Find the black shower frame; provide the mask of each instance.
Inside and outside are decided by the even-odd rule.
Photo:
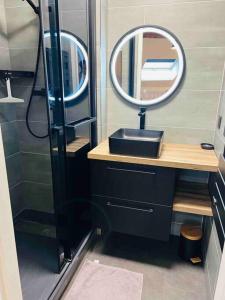
[[[61,171],[57,172],[54,170],[53,153],[51,149],[52,173],[55,179],[53,182],[54,198],[54,208],[56,215],[60,215],[60,204],[64,196],[65,198],[66,190],[59,188],[63,185],[66,189],[66,179],[67,174],[65,173],[66,159],[66,127],[64,115],[64,110],[59,100],[58,103],[61,113],[60,118],[56,117],[58,124],[52,127],[50,115],[50,110],[48,114],[48,119],[50,138],[50,148],[53,149],[53,142],[51,135],[52,130],[56,132],[58,136],[59,147],[61,150],[59,153],[60,157],[58,160]],[[90,95],[89,99],[90,107],[90,116],[91,144],[92,149],[97,143],[97,125],[96,116],[97,112],[96,105],[96,60],[95,37],[95,8],[93,0],[87,0],[88,20],[88,27],[89,31],[88,36],[89,62],[89,79],[88,88]],[[62,82],[63,76],[61,63],[62,63],[61,59],[55,59],[59,63],[54,65],[55,69],[54,74],[55,72],[58,81],[56,85],[60,94],[54,95],[56,99],[63,99],[63,86]],[[49,7],[49,12],[53,9],[55,10],[55,17],[49,22],[54,22],[53,26],[50,26],[50,30],[57,28],[57,32],[60,27],[59,20],[59,14],[58,1],[54,0],[53,8]],[[69,252],[62,248],[60,240],[59,241],[59,255],[62,259],[59,263],[59,268],[61,271],[70,260],[64,258],[63,251],[66,257],[70,257],[70,250],[68,249]],[[61,44],[60,35],[57,33],[57,37],[53,38],[55,43],[56,51],[57,52],[56,56],[61,58]],[[49,110],[50,108],[46,88],[46,103]],[[46,87],[48,87],[47,74],[45,74],[45,79]],[[62,184],[62,178],[65,178],[65,183]],[[61,221],[56,219],[56,225]],[[44,43],[42,43],[43,51],[44,56]],[[43,33],[43,24],[41,24],[42,28],[42,35]],[[44,63],[46,64],[45,56],[44,58]],[[56,235],[60,237],[60,232]],[[55,101],[55,102],[57,106],[57,101]]]

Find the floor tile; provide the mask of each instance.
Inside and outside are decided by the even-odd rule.
[[[194,266],[181,260],[178,255],[179,238],[173,236],[168,243],[123,235],[117,234],[112,234],[106,238],[98,240],[92,249],[90,249],[85,258],[92,261],[97,260],[102,264],[118,267],[143,274],[144,278],[142,296],[142,300],[208,300],[206,281],[206,277],[202,266]],[[73,280],[70,285],[76,280],[76,274]]]

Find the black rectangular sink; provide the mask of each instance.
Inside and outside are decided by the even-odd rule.
[[[134,156],[154,158],[159,158],[160,156],[162,145],[164,133],[163,131],[152,130],[148,130],[130,129],[122,128],[112,134],[109,138],[109,145],[110,153],[115,154],[127,155]]]

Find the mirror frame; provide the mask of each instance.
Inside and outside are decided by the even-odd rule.
[[[89,64],[88,51],[87,47],[83,41],[78,37],[74,34],[70,32],[65,30],[61,30],[60,33],[60,39],[61,39],[63,35],[64,37],[68,38],[81,49],[82,53],[84,56],[86,63],[86,74],[85,79],[79,90],[78,89],[75,93],[74,91],[70,96],[64,96],[63,101],[66,103],[76,100],[77,98],[81,96],[81,95],[86,89],[88,85],[89,79]],[[44,38],[46,38],[50,37],[50,32],[48,31],[44,33]],[[49,100],[51,101],[55,101],[54,97],[50,95],[49,96]]]
[[[186,68],[186,60],[184,51],[183,47],[177,37],[172,33],[166,29],[162,27],[153,25],[145,25],[134,28],[123,35],[115,45],[111,55],[110,62],[110,75],[112,83],[115,89],[120,96],[124,99],[132,103],[141,107],[145,107],[154,105],[162,102],[168,99],[174,94],[181,84],[183,80],[185,74]],[[145,100],[137,99],[128,95],[121,87],[117,79],[115,70],[117,58],[122,48],[130,39],[134,37],[139,33],[145,33],[150,32],[159,34],[166,38],[174,45],[176,49],[178,54],[179,64],[178,74],[176,80],[168,91],[159,97],[152,100]]]

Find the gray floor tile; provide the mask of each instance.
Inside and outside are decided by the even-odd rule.
[[[116,234],[110,236],[105,240],[99,240],[96,244],[94,248],[90,250],[86,258],[92,260],[99,260],[99,262],[103,264],[123,268],[144,274],[143,290],[142,293],[142,300],[208,300],[206,277],[202,266],[194,266],[181,260],[177,255],[179,242],[178,238],[173,237],[169,243],[160,242],[122,235]]]
[[[55,287],[62,275],[57,273],[58,260],[57,255],[57,241],[52,239],[48,239],[30,235],[16,232],[16,241],[18,258],[20,275],[23,295],[23,300],[46,300],[49,296]]]

